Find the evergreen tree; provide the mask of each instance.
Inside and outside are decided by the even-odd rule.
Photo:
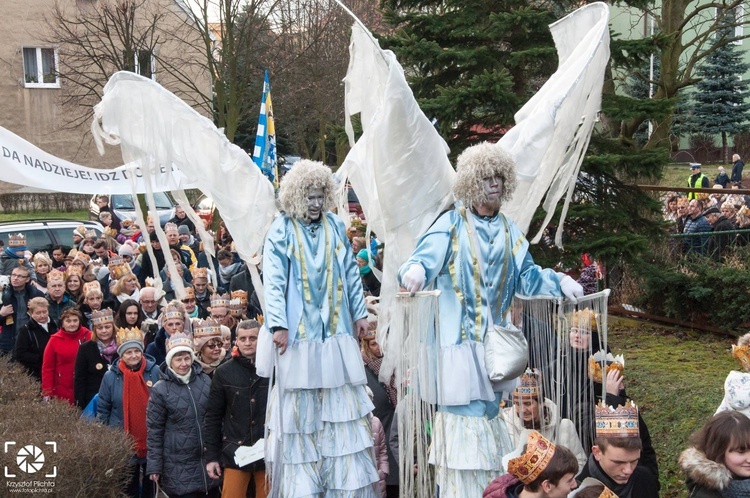
[[[453,158],[469,145],[484,140],[497,140],[514,123],[513,115],[555,70],[557,58],[548,25],[555,20],[554,12],[536,2],[527,0],[382,0],[385,20],[395,28],[393,34],[384,38],[384,46],[394,51],[405,70],[411,87],[422,109],[428,118],[435,119],[437,127],[450,146]]]
[[[693,131],[712,134],[720,134],[722,139],[722,156],[725,163],[729,162],[727,143],[727,135],[740,133],[746,130],[746,125],[750,104],[745,103],[745,93],[750,82],[742,79],[742,75],[750,68],[750,64],[744,63],[742,54],[733,43],[718,45],[706,58],[697,73],[703,79],[696,83],[697,90],[693,95],[694,104],[693,108],[692,125]]]

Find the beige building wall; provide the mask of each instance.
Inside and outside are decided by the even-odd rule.
[[[44,18],[51,15],[55,0],[2,0],[3,11],[0,21],[0,125],[51,154],[76,163],[97,168],[111,168],[123,163],[118,149],[108,146],[106,156],[99,155],[92,141],[88,120],[74,129],[65,129],[66,118],[73,112],[81,113],[81,110],[61,106],[62,96],[69,82],[63,79],[60,84],[50,88],[35,88],[24,81],[24,47],[58,48],[44,41],[50,39],[49,28]],[[158,42],[156,46],[155,80],[179,96],[203,115],[210,118],[210,80],[205,67],[205,47],[199,35],[192,27],[193,21],[178,0],[146,0],[152,8],[165,9]],[[99,0],[57,0],[64,2],[66,8],[76,8],[80,2],[95,2]],[[179,79],[170,74],[169,63],[179,67],[182,74]],[[0,182],[0,192],[9,190],[9,185]],[[166,60],[168,64],[160,64],[159,59]],[[63,56],[56,52],[58,58]]]

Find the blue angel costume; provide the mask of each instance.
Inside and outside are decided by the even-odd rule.
[[[430,461],[436,466],[436,479],[441,498],[481,498],[483,490],[492,479],[503,473],[502,456],[512,450],[507,430],[498,414],[499,397],[494,393],[485,365],[483,340],[486,332],[492,324],[508,326],[508,311],[514,294],[561,296],[558,274],[550,269],[543,269],[535,264],[528,250],[529,244],[517,225],[500,213],[490,217],[483,217],[467,210],[458,202],[456,208],[442,214],[420,239],[413,254],[399,270],[399,281],[412,264],[421,264],[425,271],[425,287],[439,289],[439,371],[435,372],[439,386],[437,398],[427,400],[438,404]]]
[[[367,380],[357,340],[354,336],[353,322],[367,316],[361,281],[343,223],[330,213],[323,213],[317,222],[307,223],[286,215],[278,217],[269,229],[264,248],[265,297],[267,305],[265,323],[268,330],[288,329],[288,349],[278,360],[278,383],[270,407],[268,424],[271,435],[266,460],[274,458],[275,444],[281,444],[280,454],[283,465],[282,497],[374,498],[373,483],[379,481],[374,460],[373,443],[368,415],[374,407],[365,390]]]

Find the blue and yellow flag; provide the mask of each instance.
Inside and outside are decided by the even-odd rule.
[[[260,169],[265,176],[277,187],[277,160],[275,131],[268,69],[265,72],[263,92],[261,102],[255,145],[253,153],[253,161]]]

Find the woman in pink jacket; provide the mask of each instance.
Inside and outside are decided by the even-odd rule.
[[[60,318],[61,327],[59,331],[51,336],[44,352],[42,366],[42,393],[46,400],[52,396],[66,400],[72,405],[75,403],[74,390],[74,376],[76,356],[80,345],[91,339],[91,331],[81,325],[81,313],[75,308],[68,308],[61,313]]]

